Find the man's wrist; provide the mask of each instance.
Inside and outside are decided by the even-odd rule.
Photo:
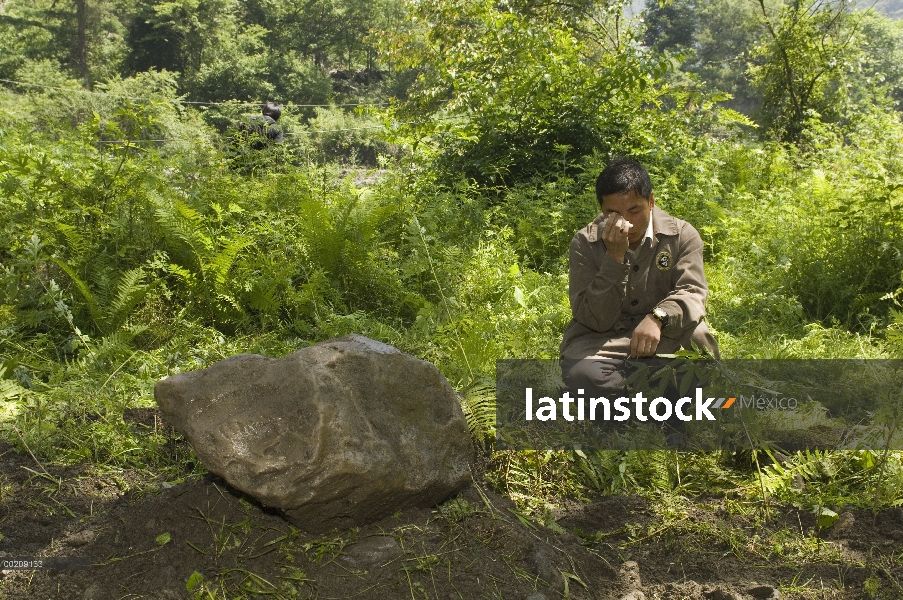
[[[656,321],[660,326],[662,330],[667,327],[669,320],[669,315],[665,310],[660,307],[655,307],[650,314],[654,321]]]
[[[661,321],[656,318],[650,313],[645,316],[645,319],[654,324],[658,327],[658,328],[660,332],[663,328]]]

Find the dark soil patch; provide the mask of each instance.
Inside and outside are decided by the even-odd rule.
[[[408,510],[366,527],[309,536],[214,477],[193,478],[173,486],[153,479],[153,474],[134,471],[100,472],[91,467],[41,467],[30,457],[0,446],[0,554],[6,557],[84,556],[90,559],[90,570],[0,571],[0,597],[12,599],[229,598],[439,598],[508,598],[537,600],[559,598],[705,599],[828,598],[903,597],[903,510],[844,512],[834,527],[818,536],[811,515],[773,506],[767,519],[753,510],[745,514],[729,514],[718,500],[703,500],[684,506],[676,519],[640,497],[612,496],[562,509],[557,522],[564,534],[521,521],[510,500],[477,486],[435,509]]]

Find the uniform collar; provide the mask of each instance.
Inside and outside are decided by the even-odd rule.
[[[653,220],[654,219],[650,218],[648,225],[640,244],[641,246],[645,243],[647,239],[651,241],[654,235]],[[653,206],[653,213],[655,210]]]
[[[657,206],[654,206],[652,210],[652,217],[650,220],[650,224],[653,230],[653,236],[664,235],[678,235],[679,232],[675,218],[666,213]]]

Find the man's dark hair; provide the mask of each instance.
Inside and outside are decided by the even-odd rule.
[[[282,111],[281,105],[275,102],[269,101],[263,105],[262,110],[262,114],[271,118],[275,121],[278,121],[281,115]]]
[[[595,186],[597,200],[601,207],[603,196],[633,191],[643,198],[648,199],[652,192],[652,185],[648,172],[639,162],[623,157],[617,157],[608,164],[597,178]]]

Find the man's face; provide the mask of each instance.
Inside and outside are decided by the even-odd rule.
[[[627,191],[603,196],[601,205],[603,215],[610,217],[616,213],[633,225],[628,234],[628,242],[632,249],[643,239],[651,217],[651,212],[654,205],[654,194],[650,194],[649,198],[644,198],[634,191]]]

